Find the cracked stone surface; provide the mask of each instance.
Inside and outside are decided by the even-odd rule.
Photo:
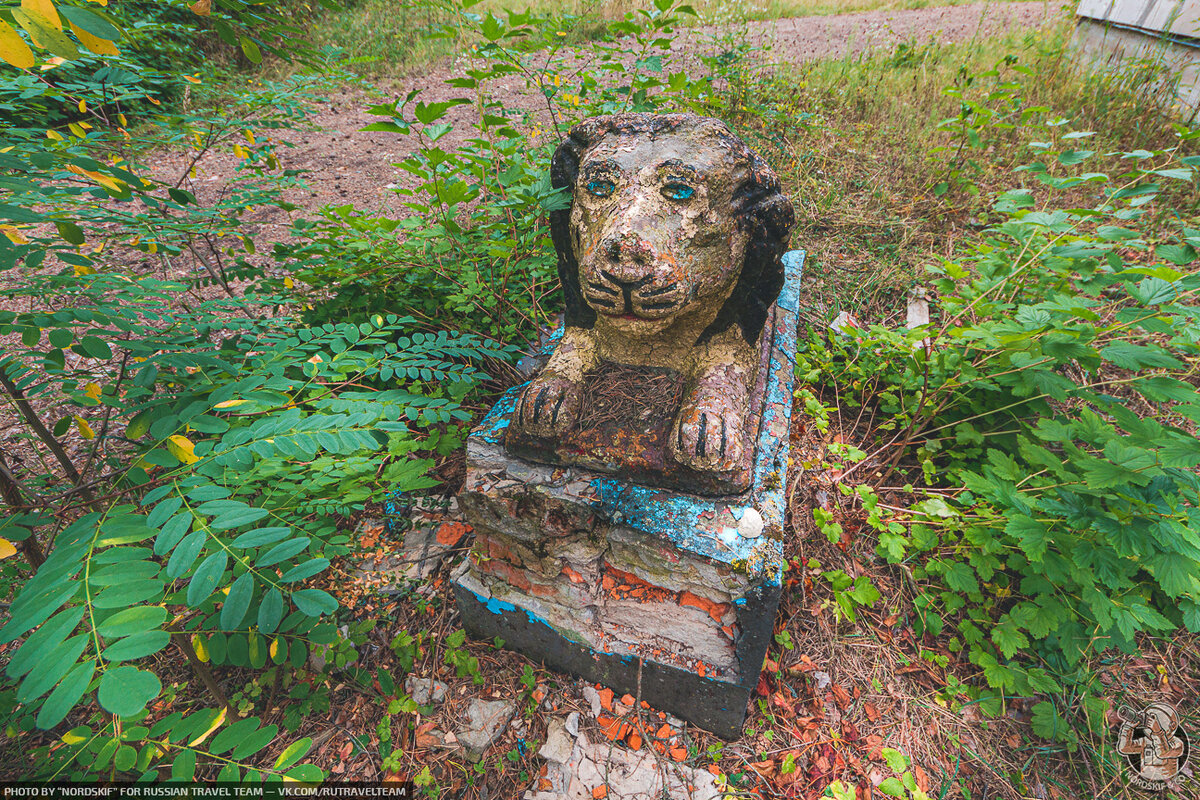
[[[411,676],[405,680],[405,690],[418,705],[441,704],[445,699],[448,688],[446,684],[434,679]]]
[[[473,757],[479,758],[501,734],[512,717],[515,709],[515,702],[502,700],[492,701],[473,699],[467,707],[467,728],[456,733],[458,743]]]
[[[593,745],[583,733],[571,734],[566,717],[553,717],[548,721],[546,742],[537,754],[547,763],[546,775],[539,780],[538,789],[527,791],[522,800],[590,800],[599,787],[606,787],[608,800],[718,800],[721,796],[714,776],[708,772],[660,759],[648,749],[633,751],[606,741]]]

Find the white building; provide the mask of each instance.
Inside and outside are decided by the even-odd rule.
[[[1075,42],[1105,68],[1130,81],[1138,90],[1150,95],[1165,95],[1181,105],[1181,118],[1192,119],[1200,109],[1200,0],[1081,0],[1077,9],[1078,23],[1075,35]]]

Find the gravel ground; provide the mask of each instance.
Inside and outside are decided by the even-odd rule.
[[[283,167],[308,171],[309,192],[297,192],[287,199],[301,208],[296,214],[310,213],[324,205],[353,203],[360,210],[402,217],[407,211],[390,187],[404,185],[408,176],[392,166],[416,146],[409,136],[360,130],[380,118],[365,113],[368,107],[378,102],[354,86],[330,96],[312,119],[315,130],[284,132],[282,137],[292,146],[279,149]],[[747,37],[753,45],[770,47],[757,52],[764,64],[795,63],[862,52],[907,41],[966,42],[1012,28],[1033,29],[1061,14],[1058,6],[1047,2],[1013,2],[785,19],[748,23]],[[389,96],[400,97],[412,89],[422,89],[421,99],[430,102],[461,96],[462,91],[446,85],[445,79],[461,73],[466,56],[461,56],[427,71],[396,79]],[[491,95],[502,98],[507,109],[526,110],[545,124],[545,106],[541,96],[530,92],[519,76],[491,83]],[[230,154],[217,154],[204,160],[192,187],[202,198],[216,193],[231,178],[237,160]],[[713,28],[695,27],[680,29],[672,51],[685,65],[705,50],[716,32]],[[250,229],[261,245],[287,238],[288,219],[278,210],[266,209],[250,220],[257,226]],[[473,111],[469,106],[451,110],[448,120],[460,124],[439,143],[445,149],[453,148],[472,133],[466,124]],[[189,154],[181,152],[162,155],[154,167],[162,175],[178,176]]]

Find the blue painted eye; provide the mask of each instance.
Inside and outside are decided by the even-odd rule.
[[[612,194],[615,190],[615,185],[611,180],[603,179],[594,179],[589,181],[586,187],[589,192],[595,196],[600,197],[606,197]]]
[[[663,186],[662,193],[668,199],[680,201],[689,199],[694,193],[694,188],[683,183],[677,182],[671,182]]]

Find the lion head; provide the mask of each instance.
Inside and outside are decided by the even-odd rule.
[[[700,320],[698,344],[737,325],[747,342],[756,342],[783,280],[782,256],[795,216],[771,168],[719,120],[687,114],[638,114],[597,117],[576,125],[552,157],[551,184],[570,192],[571,208],[551,213],[551,229],[566,299],[566,326],[592,328],[600,316],[615,330],[638,336],[654,335],[688,314]]]

